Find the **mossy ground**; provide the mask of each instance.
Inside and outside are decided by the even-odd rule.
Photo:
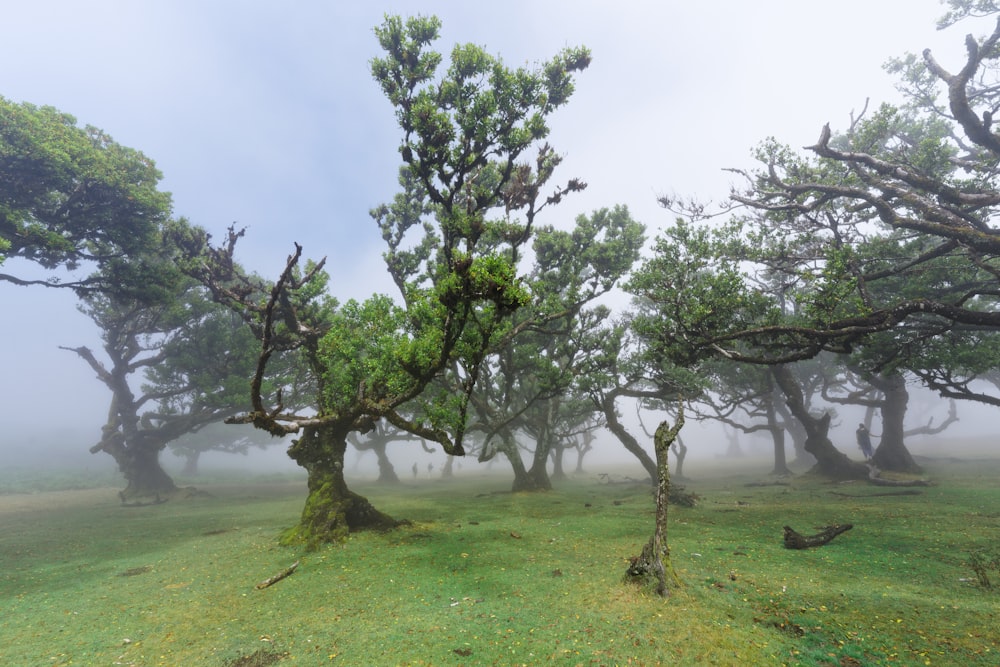
[[[254,655],[278,665],[750,665],[995,665],[1000,663],[1000,593],[979,588],[966,562],[972,549],[996,545],[1000,527],[1000,462],[930,464],[927,472],[939,483],[919,495],[854,497],[886,491],[861,484],[831,485],[817,479],[793,478],[788,486],[746,487],[747,482],[766,479],[766,464],[755,473],[684,482],[703,498],[697,508],[672,508],[669,538],[674,565],[685,586],[666,600],[621,582],[628,558],[637,554],[652,533],[652,489],[636,484],[608,485],[591,475],[563,483],[549,493],[509,494],[509,478],[468,477],[394,487],[354,484],[382,510],[414,523],[387,533],[354,534],[346,544],[309,553],[277,545],[278,534],[298,519],[305,496],[305,482],[206,487],[215,496],[140,508],[120,508],[115,490],[78,492],[80,500],[49,508],[0,501],[0,665],[248,665]],[[856,528],[817,550],[791,551],[782,548],[783,524],[808,534],[815,526],[848,522]],[[254,585],[302,559],[295,574],[261,591]]]

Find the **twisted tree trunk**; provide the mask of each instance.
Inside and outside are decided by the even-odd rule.
[[[178,488],[170,476],[163,469],[159,462],[160,449],[151,447],[132,446],[114,457],[127,482],[127,488],[118,494],[123,501],[132,501],[138,499],[155,497],[166,498],[177,492]]]
[[[638,557],[631,559],[630,564],[625,573],[625,580],[643,585],[651,585],[655,583],[657,594],[663,597],[669,596],[669,588],[679,588],[682,584],[672,566],[667,539],[668,502],[670,492],[670,482],[668,456],[670,448],[684,424],[683,405],[679,405],[677,423],[672,427],[665,421],[660,424],[654,435],[654,442],[657,464],[656,504],[655,523],[653,535]]]
[[[805,450],[815,458],[817,462],[814,469],[821,474],[836,480],[865,479],[868,475],[867,466],[852,460],[835,448],[828,436],[831,419],[830,413],[826,413],[821,417],[816,417],[810,414],[805,405],[801,389],[789,368],[783,364],[772,367],[772,372],[776,382],[786,397],[786,403],[789,410],[806,431]]]
[[[308,495],[299,523],[283,533],[281,540],[283,545],[302,544],[308,550],[314,550],[325,543],[345,542],[350,532],[368,529],[387,530],[396,527],[402,523],[375,509],[366,498],[349,490],[343,475],[348,430],[331,423],[303,428],[303,435],[289,447],[289,455],[308,472]]]

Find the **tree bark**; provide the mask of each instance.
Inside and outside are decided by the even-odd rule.
[[[540,475],[535,460],[530,470],[526,468],[520,454],[520,450],[512,440],[505,438],[504,444],[499,447],[510,463],[514,473],[514,479],[512,485],[512,492],[530,492],[546,490],[551,490],[551,482],[545,472],[545,467],[543,462]]]
[[[791,413],[786,402],[780,398],[780,386],[778,394],[772,397],[772,405],[784,428],[784,432],[791,436],[794,457],[792,464],[801,467],[810,467],[815,465],[816,461],[815,457],[805,450],[806,433],[800,422]],[[772,367],[772,378],[774,372]]]
[[[545,404],[546,413],[541,422],[535,430],[536,439],[531,468],[528,471],[527,486],[512,489],[516,491],[547,491],[552,489],[552,485],[547,468],[550,454],[553,450],[551,424],[554,417],[554,400],[547,400]]]
[[[914,460],[904,443],[904,420],[908,406],[909,396],[903,376],[897,373],[893,375],[870,379],[873,385],[883,392],[884,398],[881,405],[882,437],[872,460],[878,468],[889,471],[911,473],[921,473],[922,469]]]
[[[657,463],[656,504],[654,533],[643,549],[640,556],[631,560],[625,574],[626,581],[647,585],[655,582],[657,594],[663,597],[669,596],[669,589],[682,586],[680,580],[672,566],[667,539],[668,500],[670,495],[669,450],[684,424],[683,405],[679,405],[677,423],[672,427],[665,421],[659,425],[654,435],[654,445]]]
[[[850,459],[846,455],[835,448],[828,436],[831,419],[830,413],[826,413],[821,417],[816,417],[810,414],[805,406],[801,389],[789,368],[785,365],[778,365],[771,368],[776,382],[786,397],[787,407],[806,432],[804,449],[817,460],[814,470],[818,473],[836,480],[866,479],[869,471],[866,466]]]
[[[314,550],[327,543],[343,543],[350,533],[367,529],[388,530],[403,524],[375,509],[367,499],[349,490],[344,477],[344,457],[346,450],[348,429],[340,427],[335,423],[304,427],[302,436],[293,442],[288,454],[308,472],[308,495],[299,523],[282,534],[281,543],[285,545],[304,545],[307,550]]]
[[[588,431],[583,434],[583,442],[576,447],[577,455],[577,459],[575,471],[576,474],[581,474],[585,473],[583,466],[583,461],[585,456],[593,447],[593,442],[596,438],[591,431]]]
[[[564,480],[566,476],[563,465],[563,458],[565,449],[566,448],[560,445],[553,448],[552,452],[553,470],[550,479],[560,480]]]
[[[101,441],[89,449],[93,453],[103,451],[112,456],[126,480],[128,486],[118,494],[123,502],[130,502],[138,499],[158,497],[166,498],[177,492],[178,488],[172,479],[162,468],[159,461],[159,454],[165,445],[159,445],[155,439],[140,437],[136,429],[130,429],[131,439],[118,428],[117,414],[115,410],[116,401],[113,399],[108,423],[102,429],[103,433]]]
[[[536,446],[531,467],[527,473],[528,486],[521,488],[513,488],[513,491],[547,491],[552,489],[552,484],[547,469],[547,465],[551,448],[548,442],[547,434],[543,434],[543,437],[536,442]]]
[[[611,393],[602,399],[601,407],[605,418],[607,428],[616,436],[626,449],[636,457],[648,474],[651,481],[656,480],[658,475],[658,465],[648,454],[639,443],[620,422],[615,406],[615,396]]]
[[[770,390],[765,399],[765,408],[768,424],[768,430],[772,437],[774,456],[774,466],[771,474],[784,476],[792,474],[787,465],[785,447],[785,432],[778,420],[778,412],[776,406],[780,394],[773,382],[769,382]]]
[[[676,468],[675,476],[677,479],[684,480],[683,470],[683,466],[688,449],[678,437],[671,447],[675,456]]]

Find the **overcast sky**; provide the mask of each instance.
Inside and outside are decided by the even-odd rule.
[[[551,144],[566,157],[556,180],[581,177],[590,187],[549,212],[544,223],[563,224],[596,208],[624,204],[653,232],[671,221],[655,200],[662,193],[720,199],[731,181],[723,167],[749,166],[750,149],[769,135],[797,147],[814,143],[824,122],[841,129],[864,104],[896,99],[892,80],[880,67],[889,58],[931,47],[945,66],[960,67],[964,33],[983,29],[969,24],[939,34],[934,23],[944,10],[937,0],[756,0],[680,1],[508,0],[502,3],[298,0],[294,2],[173,0],[167,2],[36,0],[5,5],[0,28],[1,95],[13,101],[55,106],[153,158],[164,175],[162,187],[172,193],[175,212],[221,236],[232,221],[249,229],[240,257],[252,269],[275,276],[296,240],[310,257],[327,256],[334,294],[342,299],[391,289],[380,259],[381,239],[367,211],[395,193],[399,135],[391,109],[369,74],[368,61],[379,53],[372,30],[386,14],[434,13],[444,21],[439,50],[447,53],[456,42],[475,42],[513,65],[538,63],[567,46],[584,45],[593,50],[593,65],[580,76],[573,100],[552,118]],[[81,360],[57,346],[98,345],[95,328],[77,312],[71,295],[0,285],[5,315],[0,348],[0,402],[5,414],[0,445],[19,445],[30,430],[32,440],[73,432],[83,448],[96,440],[110,397]]]

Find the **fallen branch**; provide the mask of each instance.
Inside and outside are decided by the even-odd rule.
[[[789,526],[784,526],[784,547],[790,549],[803,549],[825,545],[839,535],[853,528],[853,524],[834,524],[834,525],[824,527],[821,532],[810,536],[804,536],[798,533]]]
[[[257,584],[255,588],[258,589],[264,589],[293,574],[296,569],[299,565],[301,561],[295,561],[291,566],[271,577]]]
[[[920,495],[924,492],[913,489],[907,489],[898,491],[864,494],[852,494],[837,492],[829,492],[833,495],[844,497],[859,498],[875,497],[896,496]]]

